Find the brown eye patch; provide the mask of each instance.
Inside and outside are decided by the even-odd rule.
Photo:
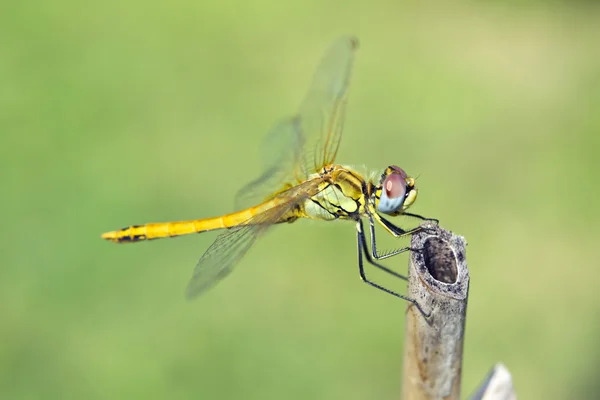
[[[404,196],[406,191],[405,182],[400,175],[396,174],[391,174],[386,178],[383,186],[385,191],[388,198],[392,199],[402,197]]]

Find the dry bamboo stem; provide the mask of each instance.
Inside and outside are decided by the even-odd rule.
[[[469,273],[466,262],[466,242],[463,237],[457,236],[431,223],[425,223],[426,230],[414,234],[411,241],[411,248],[420,250],[411,252],[408,276],[408,296],[415,299],[429,316],[425,317],[414,305],[410,305],[407,311],[405,332],[402,398],[406,400],[421,399],[459,399],[460,394],[463,344],[469,281]]]

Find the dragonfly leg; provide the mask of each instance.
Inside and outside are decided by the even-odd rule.
[[[414,214],[405,212],[401,214],[403,215],[413,217],[426,221],[430,221],[434,222],[439,225],[439,220],[434,218],[427,218],[417,214]]]
[[[395,237],[407,236],[420,231],[424,230],[424,228],[420,226],[407,230],[405,230],[395,225],[391,222],[384,218],[380,215],[376,215],[376,219],[383,225],[383,227]],[[373,215],[368,218],[372,221]]]
[[[357,224],[358,250],[359,273],[362,280],[369,285],[397,297],[414,304],[422,315],[427,319],[432,313],[425,313],[424,311],[415,299],[405,296],[390,290],[371,281],[366,277],[363,262],[363,254],[369,263],[393,275],[406,280],[406,277],[396,273],[385,267],[377,263],[370,257],[367,246],[366,240],[362,226],[362,221],[358,220]]]
[[[369,217],[370,227],[371,249],[373,258],[376,260],[382,260],[396,255],[413,249],[409,248],[411,247],[406,247],[394,250],[395,251],[385,252],[382,254],[377,253],[375,233],[375,227],[373,217]],[[393,226],[404,233],[398,236],[403,236],[407,234],[412,233],[410,232],[404,231],[400,228]],[[364,250],[368,253],[366,249]]]
[[[383,225],[383,227],[395,237],[397,238],[410,235],[420,231],[427,231],[428,228],[418,226],[409,230],[405,230],[395,225],[379,215],[374,215],[379,223]],[[418,252],[422,250],[409,247],[405,247],[382,255],[377,254],[376,250],[375,237],[374,219],[373,215],[369,215],[372,247],[373,251],[373,257],[378,260],[387,258],[391,256],[399,254],[409,250]]]
[[[367,245],[366,238],[363,227],[363,223],[361,219],[357,223],[357,230],[359,233],[359,238],[358,245],[361,249],[361,255],[364,251],[364,255],[368,262],[378,268],[394,276],[403,280],[407,280],[407,277],[396,272],[378,263],[373,259],[369,253],[369,250]],[[362,261],[362,255],[361,257],[361,263]],[[387,258],[386,256],[382,258]],[[374,243],[372,240],[372,244]]]

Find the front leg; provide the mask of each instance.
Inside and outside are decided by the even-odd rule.
[[[373,218],[370,214],[369,219],[370,225],[370,229],[371,249],[373,258],[377,260],[382,260],[404,252],[411,250],[411,248],[409,247],[400,248],[390,252],[386,252],[382,254],[378,254],[376,248],[375,227]],[[391,228],[392,226],[396,234],[395,237],[400,237],[409,235],[421,229],[418,227],[412,230],[406,231],[392,224],[380,217],[382,221],[388,222]]]
[[[376,213],[370,213],[369,217],[371,221],[371,225],[373,225],[373,218],[374,218],[391,234],[395,237],[401,237],[413,234],[424,229],[424,228],[420,226],[413,228],[409,230],[405,230],[395,225],[378,214]]]
[[[429,221],[434,222],[439,225],[439,220],[434,218],[427,218],[417,214],[414,214],[405,212],[401,214],[403,215],[413,217],[426,221]]]

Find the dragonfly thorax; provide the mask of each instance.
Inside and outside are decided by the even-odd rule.
[[[366,183],[361,175],[349,168],[339,165],[330,165],[325,168],[319,176],[315,176],[314,180],[320,180],[318,189],[315,194],[306,200],[303,205],[303,212],[306,217],[313,219],[327,220],[344,219],[355,219],[364,214],[367,198],[363,190]]]

